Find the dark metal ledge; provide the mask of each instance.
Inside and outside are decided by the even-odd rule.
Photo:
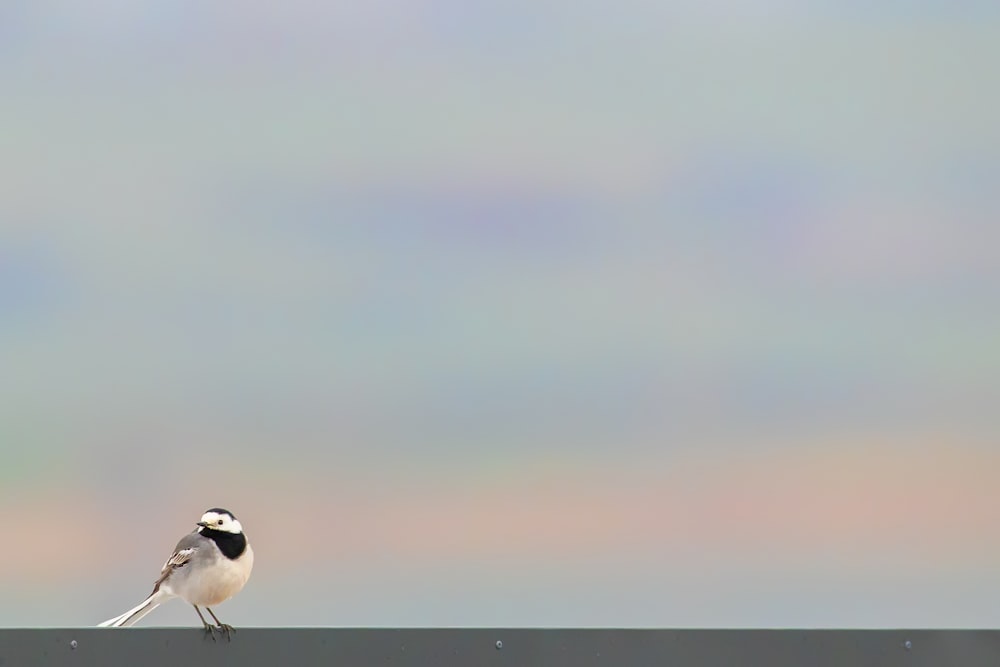
[[[69,629],[0,629],[0,667],[31,665],[89,667],[116,665],[143,665],[149,667],[174,667],[187,664],[210,664],[214,667],[299,666],[309,665],[411,667],[564,667],[665,665],[700,667],[766,666],[771,667],[883,667],[1000,666],[1000,631],[990,630],[641,630],[619,629],[310,629],[243,628],[230,641],[207,639],[200,628]]]

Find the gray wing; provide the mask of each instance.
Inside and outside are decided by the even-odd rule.
[[[203,547],[212,541],[208,538],[203,536],[198,531],[194,531],[181,538],[175,547],[174,552],[178,552],[182,550]]]
[[[157,592],[162,584],[174,571],[183,567],[187,564],[200,548],[204,547],[208,540],[195,531],[183,537],[177,544],[172,555],[168,558],[163,567],[159,576],[154,585],[153,593]]]

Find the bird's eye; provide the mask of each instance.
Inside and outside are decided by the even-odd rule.
[[[217,524],[221,526],[222,524],[223,526],[224,520],[221,518],[217,520]]]

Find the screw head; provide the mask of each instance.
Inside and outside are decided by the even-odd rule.
[[[906,640],[903,645],[906,650],[910,650],[912,647],[912,643],[910,640]]]
[[[495,646],[497,650],[501,650],[503,647],[503,643],[500,639],[495,642]]]
[[[71,640],[70,645],[71,649],[75,650],[77,648],[78,644],[78,642],[74,639],[75,640]]]

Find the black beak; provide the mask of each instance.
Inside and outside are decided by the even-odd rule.
[[[200,521],[195,524],[202,527],[208,527],[208,525],[207,523],[203,521]]]

